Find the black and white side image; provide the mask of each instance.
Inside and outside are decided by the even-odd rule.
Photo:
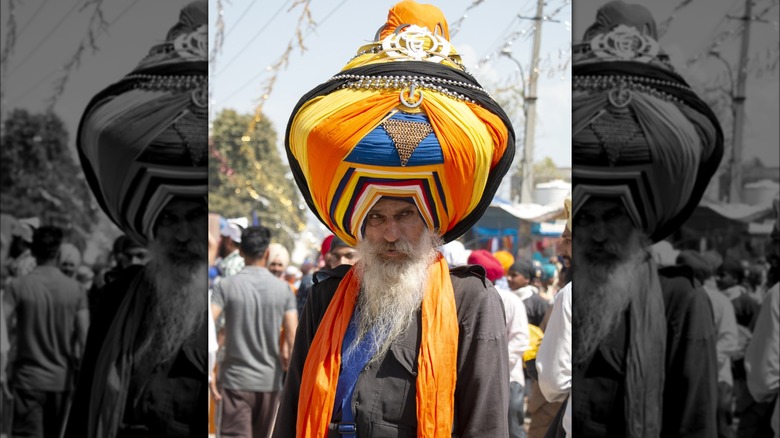
[[[137,2],[75,0],[2,2],[2,140],[1,157],[2,271],[0,437],[186,437],[207,435],[207,339],[207,222],[208,2]]]
[[[573,36],[572,153],[573,178],[572,382],[568,429],[577,437],[778,437],[778,192],[778,4],[774,1],[720,1],[704,2],[672,0],[648,4],[575,0]]]

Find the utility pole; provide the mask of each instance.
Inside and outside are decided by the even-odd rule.
[[[536,115],[537,86],[539,55],[541,40],[542,21],[544,21],[543,12],[544,0],[537,0],[536,16],[532,19],[536,21],[535,25],[530,74],[527,93],[524,97],[525,126],[524,135],[524,151],[522,163],[522,181],[520,193],[520,203],[533,203],[533,197],[534,185],[533,162]]]
[[[741,198],[742,178],[742,156],[745,110],[744,106],[745,102],[746,82],[749,44],[752,19],[752,0],[745,0],[744,16],[739,19],[744,20],[744,26],[743,30],[737,76],[736,92],[733,98],[734,113],[733,122],[733,135],[730,174],[731,179],[729,201],[731,203],[739,203]]]

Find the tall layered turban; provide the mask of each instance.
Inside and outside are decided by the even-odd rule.
[[[164,43],[153,46],[146,57],[127,75],[92,98],[82,116],[77,135],[78,154],[88,182],[101,208],[116,225],[135,240],[145,243],[154,238],[154,224],[159,213],[174,197],[205,199],[208,191],[207,162],[207,2],[193,2],[182,9],[178,23],[169,30]]]
[[[573,167],[573,210],[575,214],[590,197],[619,197],[637,227],[644,230],[654,243],[669,235],[687,219],[700,201],[711,178],[716,171],[723,155],[723,136],[717,117],[675,70],[668,57],[659,47],[654,19],[644,7],[614,0],[600,9],[595,23],[586,31],[583,42],[574,45],[573,66],[573,132],[572,145]]]
[[[382,196],[408,200],[417,206],[427,226],[441,235],[445,242],[453,240],[469,229],[486,210],[514,157],[514,133],[509,117],[465,69],[455,48],[450,43],[447,23],[439,8],[403,0],[391,9],[386,24],[381,27],[374,42],[363,46],[341,71],[302,97],[295,107],[287,126],[285,146],[294,177],[310,209],[332,231],[352,247],[362,238],[362,227],[368,211]]]

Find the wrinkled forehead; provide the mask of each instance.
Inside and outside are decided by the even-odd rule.
[[[575,220],[583,214],[586,214],[593,217],[597,217],[624,215],[630,219],[635,228],[642,230],[646,227],[642,216],[637,209],[633,198],[617,190],[615,193],[593,194],[582,192],[574,198],[573,216]]]
[[[368,211],[369,214],[393,215],[399,213],[412,209],[418,214],[420,211],[415,202],[410,198],[381,197]]]
[[[619,198],[591,198],[584,203],[578,212],[577,215],[586,214],[599,217],[605,214],[626,214],[626,210],[624,205]]]

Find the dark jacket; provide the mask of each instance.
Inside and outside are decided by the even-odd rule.
[[[453,436],[464,437],[508,437],[508,355],[504,312],[501,298],[484,276],[484,269],[477,265],[452,269],[451,274],[459,322],[458,365],[455,395],[455,418]],[[361,438],[404,437],[417,437],[416,386],[417,362],[420,343],[420,314],[418,310],[417,322],[391,346],[385,357],[376,364],[364,369],[358,378],[352,405],[358,433]],[[300,320],[273,437],[286,438],[295,436],[298,398],[302,372],[309,347],[324,314],[341,280],[350,266],[342,266],[325,274],[319,272]],[[340,421],[340,413],[334,410],[333,422]],[[330,436],[339,436],[335,431]]]
[[[716,422],[717,390],[716,330],[713,322],[711,306],[706,293],[694,287],[692,271],[685,267],[671,267],[658,270],[664,303],[667,324],[666,361],[663,401],[663,423],[661,437],[676,438],[708,438],[717,436]],[[624,412],[625,372],[625,361],[629,337],[627,320],[624,316],[615,329],[599,347],[591,361],[585,369],[575,368],[573,374],[572,399],[573,433],[580,438],[626,437],[626,420]]]

